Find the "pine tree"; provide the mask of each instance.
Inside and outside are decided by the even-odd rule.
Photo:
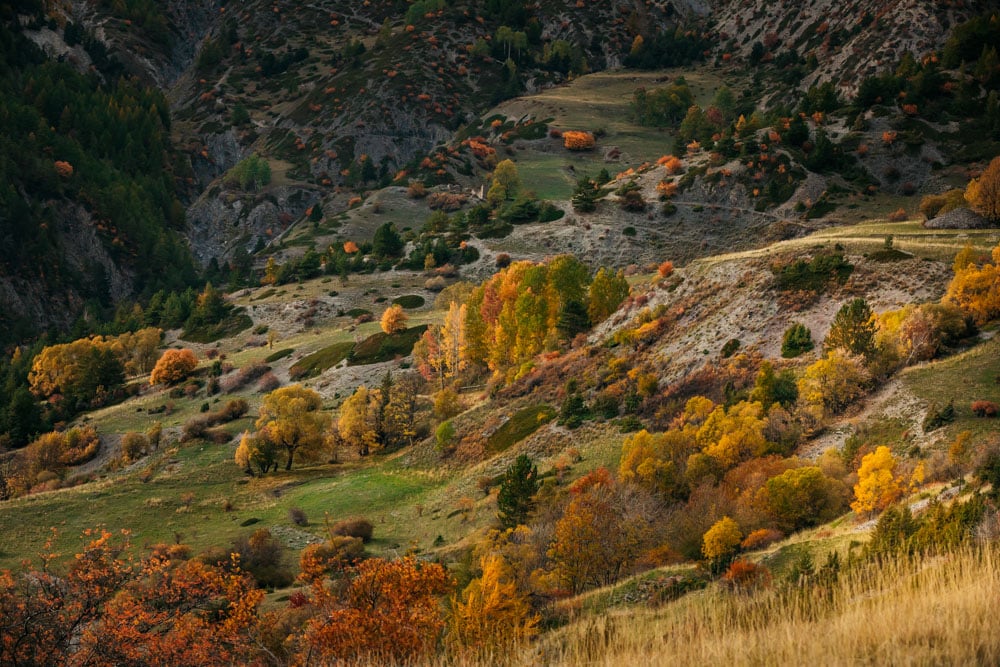
[[[497,499],[498,517],[502,528],[513,528],[519,525],[525,524],[531,511],[534,507],[534,497],[538,490],[539,486],[537,466],[533,464],[529,457],[522,454],[508,467],[501,480]]]

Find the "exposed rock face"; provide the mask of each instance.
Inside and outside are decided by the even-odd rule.
[[[992,226],[989,220],[975,212],[967,208],[958,208],[938,216],[930,220],[924,222],[924,227],[934,229],[978,229],[989,228]]]
[[[64,267],[78,276],[70,288],[51,289],[48,284],[45,267],[38,267],[38,275],[0,276],[0,302],[4,311],[0,315],[0,326],[9,326],[19,320],[67,329],[83,309],[88,298],[107,298],[113,301],[125,299],[132,294],[133,276],[110,256],[98,235],[92,217],[82,206],[61,203],[64,213],[58,220],[55,236],[59,239],[60,261],[52,264]]]
[[[281,236],[292,221],[302,216],[306,208],[316,201],[317,196],[313,190],[294,187],[279,186],[270,188],[260,195],[211,190],[198,199],[188,210],[189,242],[196,260],[205,266],[213,258],[221,259],[230,257],[241,245],[245,251],[252,251],[257,239],[270,239]]]
[[[895,66],[906,51],[917,57],[943,46],[950,27],[974,14],[983,2],[945,3],[928,0],[812,0],[806,3],[795,0],[718,0],[712,14],[717,18],[716,29],[723,35],[722,44],[736,56],[748,58],[758,42],[763,46],[764,58],[775,57],[794,48],[800,56],[812,53],[817,59],[817,67],[800,82],[803,89],[832,80],[843,92],[854,93],[863,79]]]

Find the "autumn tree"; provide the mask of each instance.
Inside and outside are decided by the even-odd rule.
[[[466,358],[470,363],[485,363],[496,376],[511,380],[528,369],[535,356],[546,349],[557,347],[560,336],[557,325],[567,302],[582,299],[589,281],[589,274],[577,259],[561,255],[542,265],[527,261],[514,262],[477,287],[467,299],[464,331]]]
[[[974,210],[993,222],[1000,221],[1000,155],[992,159],[987,167],[978,178],[971,180],[966,189],[965,198]]]
[[[198,361],[191,349],[167,349],[157,362],[150,375],[150,384],[154,385],[158,384],[173,385],[185,380],[197,367]]]
[[[701,447],[702,453],[715,460],[722,469],[728,469],[749,458],[765,454],[770,446],[765,435],[767,421],[763,407],[760,402],[742,401],[728,408],[721,405],[714,408],[697,431],[696,441]]]
[[[277,389],[264,396],[258,418],[255,424],[258,436],[286,453],[285,470],[291,470],[294,457],[312,459],[319,455],[324,443],[324,436],[329,426],[330,420],[328,415],[322,411],[322,398],[318,393],[298,384]]]
[[[99,337],[79,339],[70,343],[44,347],[34,359],[28,377],[30,391],[37,397],[47,399],[59,395],[73,407],[81,403],[103,402],[102,397],[117,389],[124,383],[124,365],[111,342]]]
[[[878,446],[876,450],[863,457],[858,472],[858,481],[854,487],[855,501],[851,503],[851,508],[858,514],[882,511],[898,499],[902,494],[901,484],[896,475],[897,461],[887,446]]]
[[[522,454],[507,468],[500,481],[497,500],[498,518],[502,527],[507,528],[513,528],[518,525],[527,523],[528,518],[534,506],[534,497],[539,488],[538,469],[527,455]]]
[[[306,623],[303,633],[304,652],[320,664],[339,664],[365,662],[376,664],[414,664],[430,657],[445,626],[441,598],[452,590],[453,583],[445,568],[439,564],[422,562],[411,556],[399,560],[367,559],[344,571],[348,581],[345,586],[327,587],[320,577],[313,582],[311,602],[319,612]]]
[[[498,163],[494,171],[490,189],[487,195],[487,199],[496,206],[508,199],[513,199],[521,187],[521,181],[519,173],[516,166],[513,161],[506,159]]]
[[[40,570],[25,565],[22,572],[0,571],[0,664],[15,666],[147,665],[153,667],[186,664],[220,666],[257,660],[258,608],[264,594],[233,564],[223,570],[196,560],[185,560],[183,548],[165,550],[142,559],[131,556],[128,538],[103,531],[85,531],[88,542],[64,569],[56,564],[55,554],[45,553]]]
[[[571,489],[572,498],[555,526],[554,539],[548,554],[553,563],[555,576],[568,591],[575,594],[592,587],[612,584],[629,571],[641,553],[650,546],[653,536],[650,528],[657,512],[657,501],[636,488],[616,484],[606,469],[599,469],[576,482]]]
[[[843,484],[826,476],[818,466],[806,466],[788,470],[768,480],[764,488],[765,501],[769,511],[781,529],[788,532],[823,523],[836,517],[844,509],[846,502],[844,495],[845,489]]]
[[[697,449],[694,435],[691,431],[675,430],[653,434],[644,429],[624,439],[619,470],[619,477],[623,483],[635,483],[664,498],[680,497],[684,491],[684,473],[688,456]]]
[[[817,418],[822,418],[840,413],[849,405],[863,395],[871,378],[861,358],[838,348],[830,351],[822,358],[808,366],[798,382],[800,399],[811,406]]]
[[[985,263],[981,266],[977,265],[967,253],[960,252],[955,261],[955,274],[947,289],[944,301],[956,305],[978,325],[982,325],[1000,315],[1000,244],[992,250],[992,263]]]
[[[384,311],[380,319],[380,323],[382,331],[387,334],[395,334],[406,330],[408,317],[400,304],[393,304]]]
[[[248,474],[252,474],[255,466],[260,474],[263,475],[273,469],[277,472],[279,453],[276,443],[269,439],[263,437],[258,433],[244,432],[237,447],[234,458],[236,464]]]
[[[112,348],[124,365],[124,370],[127,375],[135,375],[149,373],[154,368],[159,356],[158,350],[162,336],[162,330],[154,327],[147,327],[134,332],[127,332],[120,335],[111,340]]]
[[[442,360],[443,376],[447,379],[456,379],[470,366],[466,346],[466,330],[467,308],[464,304],[460,305],[452,300],[440,331],[440,348]]]
[[[828,351],[839,348],[855,355],[859,355],[869,358],[875,353],[875,343],[876,327],[872,310],[863,298],[858,297],[845,304],[840,308],[835,316],[829,332],[824,342],[824,349]]]
[[[711,564],[713,571],[718,572],[725,568],[738,551],[742,540],[742,534],[738,525],[735,521],[727,516],[725,516],[713,525],[703,536],[702,554]]]
[[[595,324],[601,322],[613,313],[629,294],[629,286],[622,270],[616,272],[602,267],[598,271],[590,285],[589,294],[588,314],[591,322]]]
[[[359,456],[367,456],[378,441],[374,423],[374,412],[371,405],[372,399],[370,391],[362,384],[344,402],[341,406],[337,425],[340,436],[347,444],[356,448]]]
[[[454,653],[485,660],[506,654],[530,640],[538,631],[539,616],[533,612],[527,596],[518,590],[509,566],[503,557],[497,554],[487,554],[480,558],[481,575],[471,581],[462,593],[461,599],[452,596],[447,639]]]
[[[395,447],[411,444],[417,433],[416,428],[417,390],[416,379],[412,374],[403,377],[393,383],[388,401],[385,405],[382,421],[382,444],[386,447]]]

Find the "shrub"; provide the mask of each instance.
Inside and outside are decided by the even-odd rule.
[[[495,265],[497,269],[501,269],[505,268],[511,264],[511,256],[507,253],[499,253],[495,259]]]
[[[590,132],[568,130],[563,132],[564,147],[569,150],[577,151],[590,149],[594,147],[595,143],[595,138],[594,134]]]
[[[749,592],[757,588],[768,586],[772,580],[768,568],[745,559],[740,559],[733,562],[729,567],[723,577],[724,582],[738,592]]]
[[[266,393],[273,391],[281,386],[281,382],[277,376],[272,372],[267,372],[261,379],[257,387],[259,392]]]
[[[890,213],[887,217],[888,222],[901,222],[906,220],[908,216],[906,210],[902,207]]]
[[[763,528],[753,531],[745,537],[740,546],[744,550],[751,550],[762,549],[782,539],[784,535],[781,531],[771,528]]]
[[[447,420],[461,413],[464,407],[458,394],[452,389],[447,388],[437,391],[433,396],[433,408],[434,416],[440,420]]]
[[[203,418],[192,418],[183,425],[182,430],[181,442],[187,442],[192,440],[204,438],[208,432],[210,424],[208,419]]]
[[[245,387],[258,379],[271,370],[270,366],[261,362],[255,362],[245,367],[241,368],[235,376],[226,380],[223,384],[223,388],[226,393],[232,393]]]
[[[945,425],[954,421],[955,415],[953,401],[949,401],[949,403],[943,407],[939,408],[936,403],[931,405],[923,421],[922,426],[924,432],[929,433]]]
[[[667,278],[673,274],[674,268],[674,264],[668,260],[661,263],[658,267],[657,271],[660,278],[663,279]]]
[[[128,432],[122,437],[121,442],[122,457],[125,462],[131,462],[137,460],[146,450],[149,444],[146,435],[136,432]]]
[[[445,420],[435,429],[435,440],[439,449],[444,450],[448,448],[453,440],[455,435],[455,429],[451,420]]]
[[[417,199],[421,199],[427,195],[426,187],[422,181],[414,180],[409,183],[407,190],[407,194],[410,198]]]
[[[308,525],[308,520],[305,511],[300,508],[294,507],[289,509],[289,519],[295,524],[299,526],[304,526]]]
[[[447,283],[444,277],[440,276],[435,276],[425,281],[424,288],[430,291],[437,292],[442,290],[446,287]]]
[[[813,349],[814,345],[809,329],[803,324],[799,323],[793,323],[785,332],[782,340],[781,353],[782,357],[787,358],[793,358],[798,356]]]
[[[741,343],[739,339],[729,339],[724,345],[721,350],[722,358],[728,358],[732,356],[740,347]]]
[[[993,402],[985,400],[978,400],[972,402],[970,407],[973,413],[978,417],[996,417],[998,412],[998,405]]]
[[[330,528],[331,535],[352,537],[361,539],[365,543],[370,542],[373,536],[374,528],[373,524],[367,520],[359,518],[354,518],[345,520],[339,521]]]
[[[928,195],[922,198],[919,208],[920,212],[929,220],[943,214],[955,209],[967,206],[964,190],[960,189],[953,189],[938,195]]]
[[[240,567],[251,574],[261,587],[283,587],[291,584],[294,578],[291,572],[282,562],[282,544],[266,529],[258,529],[251,536],[240,538],[233,543],[233,551],[239,555]]]

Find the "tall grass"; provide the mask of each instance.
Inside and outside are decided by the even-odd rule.
[[[626,612],[575,622],[544,641],[536,658],[547,664],[630,665],[668,664],[685,665],[919,665],[1000,664],[1000,617],[996,616],[1000,597],[1000,553],[994,548],[982,550],[967,548],[941,556],[896,560],[878,565],[871,563],[850,569],[828,588],[785,589],[778,587],[749,595],[734,594],[718,587],[661,609]]]

